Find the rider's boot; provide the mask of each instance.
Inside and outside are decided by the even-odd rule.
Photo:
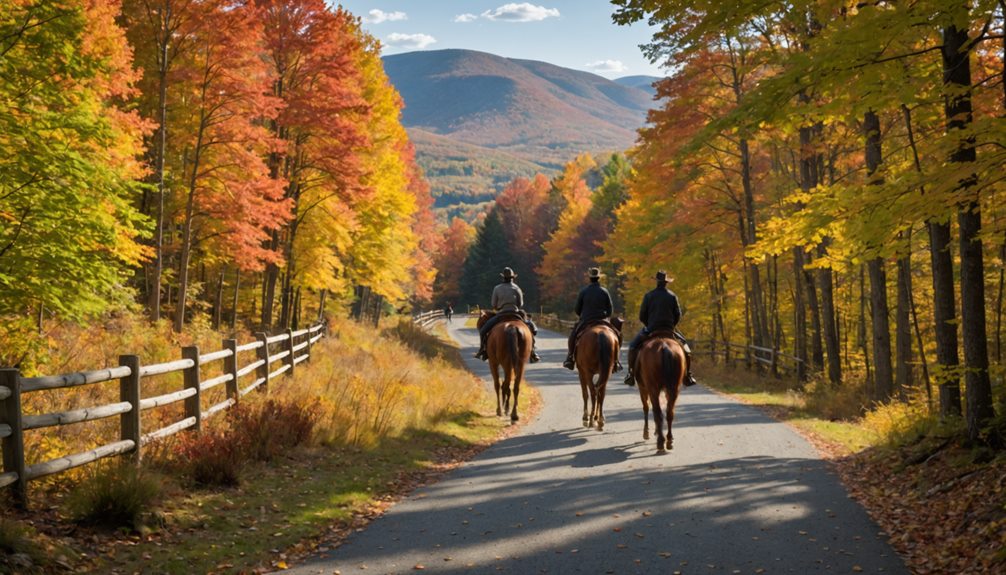
[[[486,350],[486,337],[480,337],[480,344],[479,349],[474,356],[474,357],[483,361],[486,361],[488,357]]]
[[[691,353],[685,353],[686,361],[686,375],[684,381],[684,386],[692,386],[697,383],[691,371]]]
[[[536,342],[533,337],[532,343],[532,347],[530,356],[529,363],[536,363],[540,361],[540,357],[537,352],[536,347]]]
[[[564,367],[570,370],[575,370],[575,363],[574,358],[572,353],[568,353],[568,354],[563,363]]]
[[[618,358],[616,358],[614,367],[613,372],[614,373],[620,372],[623,368],[623,367]]]
[[[637,353],[635,349],[629,349],[628,354],[628,368],[626,376],[624,380],[624,384],[631,386],[635,385],[635,377],[633,371],[634,363],[635,365],[636,353]]]

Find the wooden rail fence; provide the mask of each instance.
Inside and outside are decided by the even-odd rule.
[[[24,508],[27,504],[27,481],[73,469],[111,456],[126,455],[140,462],[143,445],[188,429],[198,432],[204,420],[238,403],[243,396],[256,389],[266,391],[272,381],[282,374],[293,375],[297,365],[309,359],[312,345],[325,335],[324,324],[320,323],[309,328],[270,336],[259,332],[254,341],[238,346],[236,339],[224,339],[221,350],[201,355],[197,346],[182,347],[182,360],[143,366],[138,355],[120,355],[118,367],[55,376],[21,377],[17,369],[0,369],[0,437],[2,441],[3,467],[0,476],[0,488],[10,487],[15,503]],[[97,420],[119,416],[120,439],[87,451],[29,465],[25,463],[24,432]],[[35,415],[23,414],[22,399],[28,393],[96,384],[118,379],[120,392],[119,402],[95,407]],[[141,412],[184,401],[184,418],[159,429],[145,432],[141,427]],[[141,383],[143,378],[182,371],[183,389],[157,396],[143,397]],[[203,393],[222,384],[226,386],[226,399],[203,409]],[[200,377],[200,367],[215,361],[223,361],[222,375],[207,379]],[[241,353],[255,352],[255,360],[242,366],[239,360]],[[241,386],[242,377],[255,376],[245,387]],[[275,362],[283,362],[275,369],[271,369]]]
[[[440,319],[445,317],[443,310],[435,310],[416,314],[412,316],[413,323],[422,328],[425,328]]]

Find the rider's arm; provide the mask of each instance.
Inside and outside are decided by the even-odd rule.
[[[581,315],[584,301],[584,294],[585,290],[581,289],[578,295],[574,310],[576,315],[579,316]]]
[[[501,303],[500,300],[500,291],[498,286],[493,289],[491,300],[491,306],[493,309],[498,311]]]
[[[639,320],[645,327],[648,323],[648,308],[649,292],[644,297],[640,307],[639,316]]]
[[[605,295],[606,300],[605,305],[605,317],[610,317],[613,313],[613,304],[611,296],[608,290],[604,289],[603,291]]]
[[[522,310],[524,306],[523,294],[521,289],[515,283],[513,286],[515,294],[516,304],[517,309]]]

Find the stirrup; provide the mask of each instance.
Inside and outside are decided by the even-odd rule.
[[[695,385],[698,383],[695,379],[693,375],[691,373],[687,373],[685,378],[684,380],[684,384],[686,387]]]
[[[634,386],[635,384],[635,378],[634,374],[630,371],[629,371],[626,376],[623,382],[626,385],[630,386]]]
[[[532,351],[532,352],[529,359],[529,363],[535,363],[539,362],[541,358],[540,357],[535,351]]]
[[[575,368],[575,362],[571,354],[570,356],[569,354],[563,363],[563,367],[564,367],[570,370],[574,370]]]
[[[613,373],[615,373],[620,372],[623,368],[623,367],[619,361],[616,361],[614,366]]]

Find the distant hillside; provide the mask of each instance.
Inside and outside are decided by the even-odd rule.
[[[643,125],[647,111],[653,104],[651,95],[643,89],[619,84],[596,75],[536,61],[510,59],[476,51],[442,50],[400,54],[384,57],[385,70],[405,102],[403,121],[416,145],[419,164],[426,170],[439,208],[447,209],[459,203],[472,204],[487,201],[515,176],[532,176],[535,172],[554,173],[577,154],[585,151],[597,153],[625,150],[634,144],[637,129]]]
[[[644,91],[651,95],[651,97],[656,95],[656,90],[653,86],[653,83],[662,79],[660,77],[644,75],[636,75],[632,76],[627,76],[615,79],[614,82],[624,86],[636,88]]]

